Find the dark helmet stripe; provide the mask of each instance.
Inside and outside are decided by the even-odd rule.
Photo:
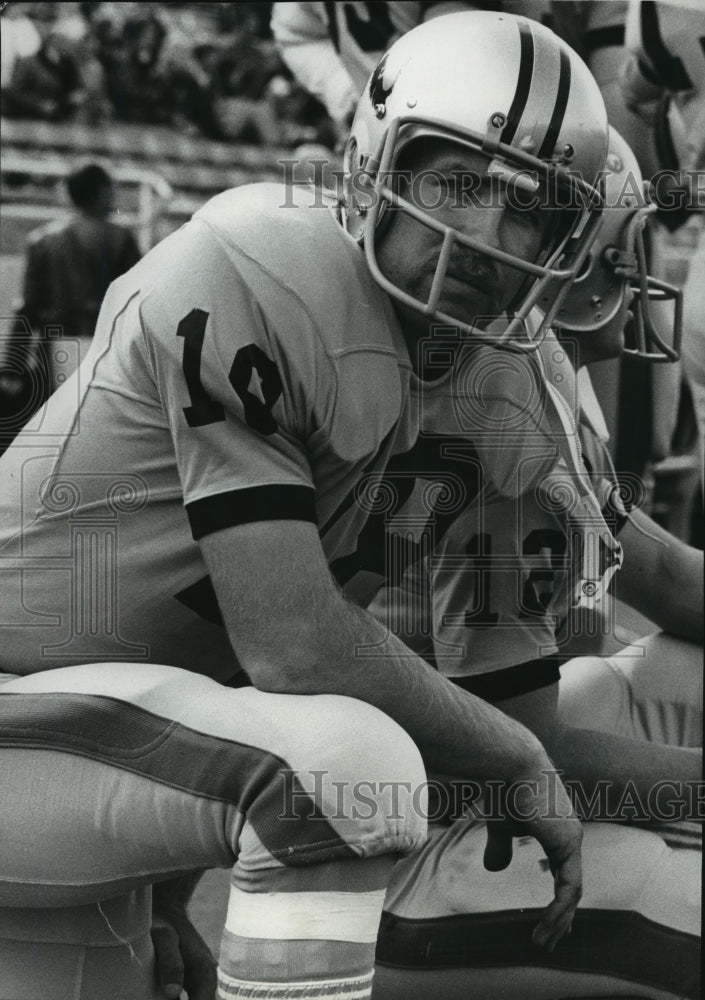
[[[565,51],[561,49],[558,86],[555,104],[549,125],[541,147],[537,155],[541,160],[551,157],[563,123],[569,95],[571,82],[571,68],[569,58]]]
[[[519,25],[520,39],[520,62],[517,83],[512,103],[507,116],[507,122],[502,132],[501,141],[505,143],[511,143],[514,138],[527,103],[534,69],[534,41],[530,25],[521,21]]]

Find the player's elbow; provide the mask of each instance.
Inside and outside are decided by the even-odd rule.
[[[282,669],[281,663],[273,662],[267,657],[261,655],[256,657],[246,658],[245,670],[253,686],[262,692],[277,693],[300,693],[297,685],[298,681],[292,670]]]
[[[303,620],[279,622],[277,628],[268,630],[267,634],[243,643],[236,636],[233,643],[239,659],[255,687],[260,690],[272,693],[307,694],[322,693],[341,693],[341,679],[335,665],[339,658],[330,643],[322,640],[320,626]]]
[[[245,669],[254,687],[263,692],[286,694],[302,694],[311,693],[308,671],[304,670],[296,670],[291,661],[283,660],[278,657],[271,657],[260,653],[259,655],[247,658]]]

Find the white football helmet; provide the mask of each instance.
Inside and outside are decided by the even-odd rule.
[[[635,155],[620,134],[610,125],[609,134],[609,149],[606,166],[604,224],[590,249],[582,270],[555,316],[558,325],[580,333],[595,331],[609,324],[620,311],[629,289],[635,294],[630,307],[634,320],[628,325],[623,353],[650,361],[671,362],[679,359],[682,322],[682,292],[678,287],[648,275],[644,234],[649,218],[657,208],[652,204]],[[670,331],[659,330],[651,306],[652,301],[673,301],[673,308],[669,313]]]
[[[582,60],[551,31],[535,21],[505,13],[470,11],[437,17],[402,36],[381,59],[370,78],[359,103],[345,152],[342,214],[345,227],[363,245],[373,278],[394,298],[426,316],[469,333],[524,350],[534,350],[581,265],[599,226],[602,206],[599,182],[607,151],[607,118],[599,88]],[[486,156],[489,172],[559,206],[561,222],[537,261],[522,260],[447,226],[396,192],[392,173],[401,153],[412,141],[435,138],[450,140]],[[451,250],[456,243],[518,270],[526,276],[500,333],[488,336],[485,326],[472,325],[437,309]],[[393,283],[380,271],[374,244],[390,205],[444,235],[428,300],[417,299]],[[526,318],[535,305],[544,313],[544,321],[528,340]]]

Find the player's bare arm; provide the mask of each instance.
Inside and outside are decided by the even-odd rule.
[[[674,806],[687,812],[689,808],[689,786],[700,780],[702,769],[702,753],[701,749],[670,746],[642,741],[610,733],[592,731],[562,724],[558,716],[558,685],[552,685],[521,696],[498,702],[497,706],[537,734],[566,780],[578,781],[588,801],[609,776],[606,806],[611,815],[617,815],[628,789],[634,790],[645,807],[651,800],[650,791],[661,782],[673,785],[671,800]],[[627,818],[647,824],[658,818],[646,814],[639,817],[630,814]]]
[[[242,525],[209,535],[200,541],[235,652],[256,687],[269,691],[301,694],[334,693],[358,698],[381,709],[401,725],[417,743],[429,771],[446,773],[453,777],[527,782],[520,812],[538,815],[523,827],[540,841],[554,872],[555,896],[534,933],[534,941],[552,949],[569,927],[581,893],[580,828],[561,785],[558,789],[560,820],[542,818],[542,805],[547,805],[552,765],[541,744],[528,730],[483,701],[453,686],[386,631],[367,613],[346,601],[331,578],[314,525],[301,522],[281,521]],[[493,831],[488,844],[487,865],[494,868],[506,867],[511,857],[511,832]],[[368,651],[378,644],[379,655],[360,655],[361,646]]]
[[[641,511],[634,511],[620,533],[620,539],[625,555],[624,563],[616,582],[616,592],[618,597],[643,614],[665,631],[694,642],[703,642],[703,552],[687,545],[663,529]]]

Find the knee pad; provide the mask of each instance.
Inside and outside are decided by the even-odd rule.
[[[297,696],[267,694],[245,688],[250,718],[265,712],[270,723],[268,743],[280,762],[279,770],[262,781],[259,790],[257,836],[251,823],[246,823],[240,838],[239,865],[247,871],[271,865],[261,847],[262,811],[269,813],[265,828],[279,840],[274,853],[275,863],[298,866],[356,857],[366,858],[391,853],[406,853],[419,847],[426,839],[426,779],[420,753],[408,735],[395,722],[375,708],[357,700],[335,695]],[[319,829],[319,836],[296,823],[305,819]]]
[[[320,713],[323,739],[312,754],[308,774],[301,770],[302,782],[317,792],[325,812],[356,854],[365,857],[391,852],[405,853],[421,845],[426,838],[426,775],[419,751],[407,733],[394,721],[376,708],[352,698],[337,696],[322,696],[316,699],[315,711]]]

